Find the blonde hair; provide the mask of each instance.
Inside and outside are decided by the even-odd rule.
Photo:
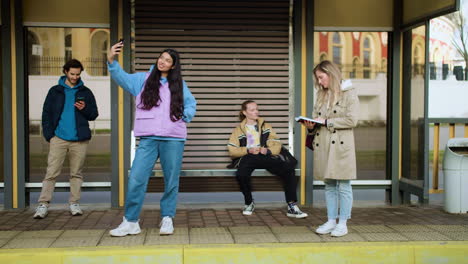
[[[328,102],[328,108],[336,104],[342,95],[341,86],[342,75],[340,70],[337,65],[330,61],[324,60],[317,65],[313,70],[315,83],[315,86],[317,90],[317,98],[316,103],[317,107],[321,107]],[[317,77],[317,71],[320,71],[326,74],[329,78],[329,83],[327,89],[320,85]]]

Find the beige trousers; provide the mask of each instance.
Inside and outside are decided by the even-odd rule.
[[[55,186],[55,179],[61,172],[67,152],[68,152],[70,168],[70,193],[69,202],[70,204],[79,202],[81,194],[81,187],[83,180],[82,171],[86,155],[86,152],[89,140],[76,142],[63,140],[55,136],[50,141],[50,148],[48,156],[48,165],[45,177],[42,183],[42,188],[38,203],[47,203],[51,201]]]

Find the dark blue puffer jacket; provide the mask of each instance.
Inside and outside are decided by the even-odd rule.
[[[64,87],[60,85],[51,87],[48,93],[43,106],[42,119],[43,134],[46,140],[48,141],[55,136],[55,131],[59,122],[63,110],[65,99]],[[81,111],[75,108],[75,116],[78,141],[82,141],[91,139],[91,132],[88,121],[94,121],[98,116],[98,111],[94,95],[90,89],[85,86],[80,86],[75,95],[77,97],[83,97],[86,105]]]

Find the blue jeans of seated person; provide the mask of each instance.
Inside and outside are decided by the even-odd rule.
[[[179,185],[179,179],[185,141],[163,140],[159,140],[148,138],[141,138],[139,145],[137,149],[128,180],[128,185],[125,206],[125,217],[127,221],[134,222],[138,221],[146,192],[148,182],[157,159],[159,158],[163,172],[164,178],[164,194],[160,201],[161,217],[165,216],[174,217],[176,213],[176,208]]]
[[[350,180],[339,180],[325,179],[325,194],[327,210],[328,219],[341,219],[346,220],[351,218],[351,212],[353,201],[353,197],[352,188]]]

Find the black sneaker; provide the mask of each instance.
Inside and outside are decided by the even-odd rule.
[[[305,218],[309,215],[306,213],[302,212],[299,208],[295,203],[290,203],[292,204],[288,204],[288,210],[287,215],[288,217],[297,218]]]

